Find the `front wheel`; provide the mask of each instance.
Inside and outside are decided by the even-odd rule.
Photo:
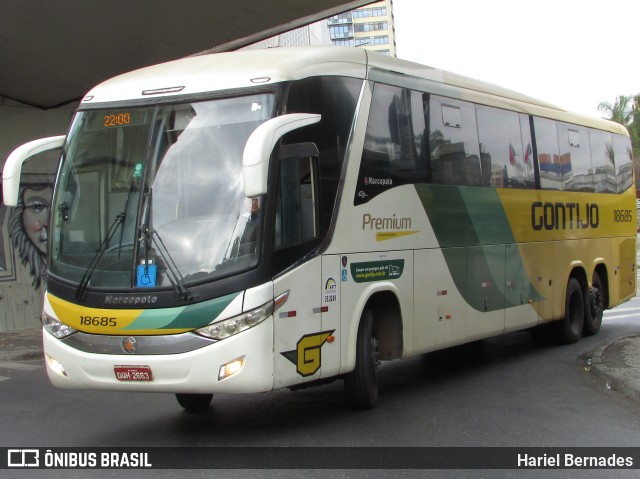
[[[210,404],[213,396],[213,394],[192,394],[176,393],[176,398],[178,402],[185,410],[190,411],[202,411],[207,408]]]
[[[356,362],[355,369],[350,373],[345,376],[345,391],[348,403],[355,409],[371,409],[377,404],[378,398],[378,364],[376,355],[377,351],[377,341],[373,334],[373,315],[369,309],[364,311],[360,321],[356,343]]]

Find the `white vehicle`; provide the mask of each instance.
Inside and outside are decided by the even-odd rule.
[[[128,73],[97,85],[81,102],[66,136],[34,141],[15,150],[4,168],[4,202],[17,205],[21,164],[35,152],[63,147],[53,199],[46,294],[43,315],[46,366],[51,382],[58,387],[174,393],[186,409],[207,408],[214,393],[250,393],[343,377],[349,404],[362,408],[374,407],[378,397],[377,370],[379,361],[410,356],[533,326],[536,332],[568,343],[599,330],[603,311],[634,296],[636,244],[633,177],[628,133],[618,124],[575,115],[525,96],[450,73],[358,49],[323,47],[238,52],[195,56]]]

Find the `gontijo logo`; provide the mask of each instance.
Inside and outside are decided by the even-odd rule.
[[[418,233],[418,230],[412,230],[412,218],[408,217],[400,217],[395,214],[389,217],[375,217],[365,212],[362,216],[362,230],[376,231],[376,241],[383,241],[413,234]]]
[[[546,202],[533,202],[531,206],[531,218],[533,230],[538,231],[543,229],[547,230],[586,229],[593,229],[598,228],[600,215],[597,203],[587,203],[583,205],[578,203]]]

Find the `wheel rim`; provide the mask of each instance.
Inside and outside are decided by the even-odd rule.
[[[591,307],[591,314],[593,318],[598,318],[603,312],[603,296],[601,291],[595,286],[592,290],[590,305]]]
[[[371,339],[371,354],[370,361],[373,379],[377,382],[378,364],[377,358],[378,342],[376,338],[372,336]]]

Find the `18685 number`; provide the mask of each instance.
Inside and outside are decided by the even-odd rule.
[[[632,214],[632,210],[628,209],[614,209],[614,222],[631,222],[633,219]]]
[[[116,318],[110,317],[98,317],[84,316],[80,316],[80,324],[86,326],[97,326],[112,327],[116,327],[117,323]]]

